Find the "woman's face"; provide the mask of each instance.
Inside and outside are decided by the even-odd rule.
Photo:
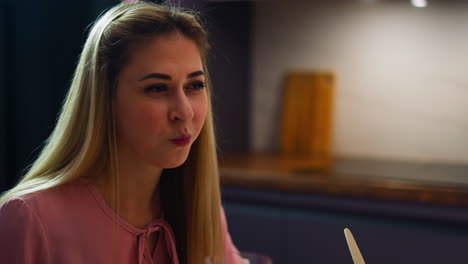
[[[205,89],[205,79],[202,62],[199,50],[195,42],[178,33],[172,33],[167,35],[159,36],[138,45],[130,51],[130,61],[122,70],[118,76],[115,100],[115,107],[118,151],[121,158],[146,166],[162,168],[174,168],[184,163],[188,156],[191,145],[198,136],[206,118],[208,105],[207,93]],[[188,137],[190,139],[176,140]]]

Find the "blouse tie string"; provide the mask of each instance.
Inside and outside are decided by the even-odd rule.
[[[179,264],[176,246],[175,241],[175,237],[169,225],[166,221],[160,219],[155,221],[149,226],[148,226],[146,230],[138,236],[138,264],[144,264],[144,256],[147,246],[147,239],[153,232],[158,231],[160,232],[158,242],[156,243],[165,243],[166,247],[168,250],[169,257],[171,258],[173,264]],[[152,256],[149,257],[152,258]]]

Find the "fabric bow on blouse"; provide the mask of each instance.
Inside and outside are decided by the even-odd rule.
[[[159,232],[158,240],[153,253],[158,254],[158,249],[161,249],[161,246],[165,246],[172,263],[177,264],[179,263],[176,247],[175,241],[175,237],[168,223],[162,219],[158,219],[150,224],[145,230],[138,235],[138,264],[144,264],[144,258],[152,259],[152,257],[147,249],[147,241],[150,235],[154,232]],[[160,244],[163,243],[163,245]]]

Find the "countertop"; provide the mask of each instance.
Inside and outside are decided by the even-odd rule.
[[[244,153],[225,155],[220,158],[220,165],[221,183],[226,186],[235,186],[305,193],[324,194],[339,196],[377,199],[399,201],[408,201],[420,203],[468,207],[468,164],[450,164],[394,161],[386,160],[354,159],[334,159],[331,166],[325,169],[317,169],[309,168],[307,160],[301,159],[282,158],[273,154],[259,154]]]

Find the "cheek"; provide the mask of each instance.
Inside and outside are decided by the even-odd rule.
[[[204,124],[207,115],[208,105],[208,101],[206,95],[198,101],[197,102],[194,106],[194,113],[195,119],[197,123],[200,127]]]
[[[164,106],[163,104],[149,104],[145,105],[140,105],[136,111],[135,118],[139,120],[140,123],[141,121],[142,126],[156,128],[165,122],[166,122],[167,118],[167,110]]]
[[[146,103],[143,101],[136,101],[132,103],[128,99],[122,102],[117,102],[116,107],[116,114],[118,133],[119,134],[125,137],[129,137],[142,136],[146,133],[153,133],[164,121],[165,116],[163,107],[153,104]]]

